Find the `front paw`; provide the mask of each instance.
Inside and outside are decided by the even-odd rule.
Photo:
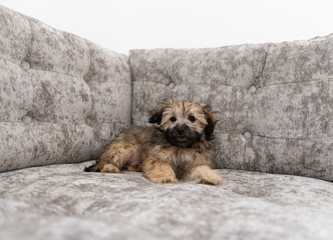
[[[210,171],[212,172],[207,173],[196,180],[197,183],[207,184],[214,185],[221,185],[222,183],[222,179],[220,175],[217,171],[213,170]]]
[[[118,167],[112,164],[105,164],[102,169],[101,172],[106,173],[120,173],[120,171]]]
[[[210,168],[206,166],[198,166],[192,170],[192,172],[190,176],[190,180],[195,180],[196,182],[197,183],[215,185],[221,185],[222,183],[222,179],[218,171],[217,170],[213,170]]]
[[[147,176],[148,180],[149,180],[154,183],[160,184],[165,183],[179,183],[179,180],[173,177],[158,177],[148,178]]]
[[[170,164],[164,162],[151,160],[147,159],[149,160],[144,161],[142,167],[143,172],[145,177],[152,182],[157,183],[177,183],[179,182],[177,178],[175,173]]]

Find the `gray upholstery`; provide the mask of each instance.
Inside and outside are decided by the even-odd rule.
[[[80,164],[60,165],[31,168],[0,174],[0,239],[32,239],[36,240],[55,239],[79,239],[188,239],[243,239],[263,240],[272,239],[310,239],[333,239],[333,206],[332,202],[333,188],[332,183],[310,178],[274,174],[247,172],[232,170],[219,170],[224,177],[224,186],[217,187],[189,182],[182,182],[178,184],[155,184],[150,182],[139,173],[108,174],[96,173],[85,173],[81,170],[92,162]]]
[[[3,7],[0,7],[0,96],[0,172],[26,167],[58,163],[79,162],[97,158],[112,138],[122,129],[130,125],[131,117],[131,79],[127,56],[112,52],[74,35],[56,30],[34,19],[29,18]]]
[[[148,110],[156,106],[156,102],[164,98],[195,101],[208,103],[212,109],[219,112],[215,134],[216,138],[216,164],[218,168],[224,168],[308,176],[333,181],[333,83],[333,35],[322,38],[318,38],[307,41],[297,41],[289,43],[235,46],[206,49],[177,49],[133,50],[129,53],[133,79],[133,115],[134,123],[140,124],[147,119]]]
[[[85,39],[57,30],[38,21],[0,6],[0,173],[0,239],[213,239],[333,239],[333,184],[332,136],[333,132],[333,35],[310,40],[272,44],[234,46],[208,49],[177,49],[134,50],[127,56],[104,49]],[[224,180],[222,186],[211,186],[182,181],[178,184],[152,184],[139,173],[108,174],[83,172],[84,167],[93,163],[87,160],[97,159],[114,136],[131,124],[147,124],[148,114],[164,98],[207,102],[218,114],[214,144],[216,151],[215,162]]]

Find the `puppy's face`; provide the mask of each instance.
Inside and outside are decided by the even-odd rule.
[[[152,111],[151,116],[149,120],[150,123],[158,123],[161,129],[170,143],[177,146],[190,147],[196,142],[202,141],[203,139],[207,140],[211,139],[214,128],[216,122],[214,113],[210,111],[209,107],[205,104],[196,103],[190,102],[174,102],[170,100],[166,100],[160,104],[159,108]]]

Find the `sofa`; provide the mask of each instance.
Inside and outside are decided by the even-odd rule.
[[[333,35],[302,41],[232,46],[198,49],[163,49],[131,50],[128,55],[120,54],[101,47],[87,40],[69,33],[57,30],[37,20],[0,6],[0,219],[0,239],[69,239],[299,239],[333,239],[333,233],[333,46]],[[215,129],[213,144],[215,153],[214,164],[223,177],[223,185],[213,186],[184,181],[177,184],[155,184],[147,180],[140,172],[106,173],[87,173],[82,170],[96,161],[118,133],[132,124],[148,125],[149,112],[164,98],[208,103],[217,113],[218,122]]]

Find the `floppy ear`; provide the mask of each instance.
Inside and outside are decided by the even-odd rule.
[[[215,125],[217,121],[215,116],[216,112],[211,112],[213,111],[208,110],[206,114],[206,119],[208,124],[205,129],[205,132],[206,140],[209,141],[213,139],[213,133]]]
[[[162,116],[163,112],[166,107],[171,105],[172,103],[172,101],[168,99],[165,99],[160,103],[158,108],[154,110],[151,111],[151,114],[149,118],[149,123],[155,123],[160,124],[162,120]]]
[[[162,119],[162,109],[155,109],[157,110],[153,110],[152,109],[151,114],[148,121],[150,123],[156,123],[160,124]]]

